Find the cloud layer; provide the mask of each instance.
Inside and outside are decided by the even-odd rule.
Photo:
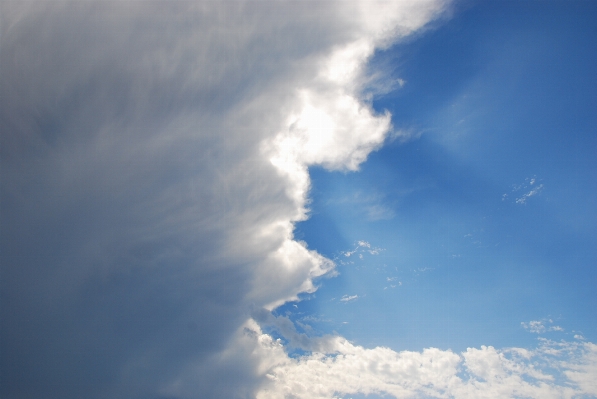
[[[2,398],[63,398],[252,397],[266,378],[260,350],[245,346],[236,333],[257,309],[271,309],[302,292],[314,291],[313,279],[333,270],[334,264],[293,239],[293,222],[305,219],[310,165],[354,171],[381,144],[391,127],[389,115],[377,115],[358,97],[366,81],[362,68],[374,50],[421,28],[444,9],[442,1],[400,2],[188,2],[19,2],[2,2],[0,48],[0,110],[2,174],[2,308]]]
[[[470,348],[460,354],[431,347],[420,352],[403,351],[398,352],[382,347],[368,349],[355,345],[340,337],[328,337],[319,340],[319,350],[298,358],[288,357],[281,343],[262,333],[257,325],[245,327],[244,340],[255,342],[261,352],[262,365],[270,382],[256,395],[258,399],[281,398],[332,398],[356,393],[386,395],[397,398],[509,398],[513,397],[532,398],[552,398],[595,397],[597,390],[594,378],[597,372],[597,345],[580,341],[570,342],[558,342],[542,339],[539,346],[533,350],[514,348],[498,350],[493,347]]]

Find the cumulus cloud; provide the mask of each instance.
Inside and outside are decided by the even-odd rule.
[[[2,273],[1,397],[9,398],[62,398],[253,397],[268,373],[284,348],[250,324],[256,308],[270,310],[302,293],[315,291],[315,279],[333,271],[334,264],[292,237],[294,222],[305,219],[309,186],[308,165],[320,165],[333,170],[356,170],[370,152],[381,146],[391,128],[389,113],[378,115],[359,96],[367,80],[363,67],[375,50],[419,29],[443,10],[443,1],[412,2],[182,2],[2,2],[0,16],[0,110],[2,186],[1,239]]]
[[[429,348],[419,352],[404,351],[398,352],[382,347],[366,349],[338,336],[328,342],[329,352],[316,352],[297,358],[291,358],[286,355],[280,343],[254,325],[245,339],[254,341],[261,352],[264,370],[270,382],[256,394],[259,399],[288,397],[297,398],[330,398],[359,393],[366,395],[373,394],[386,395],[397,398],[415,398],[419,397],[442,398],[502,398],[506,397],[567,398],[596,394],[594,377],[597,365],[597,346],[593,344],[541,340],[539,346],[533,350],[514,348],[499,350],[492,347],[470,348],[459,354],[452,351]]]

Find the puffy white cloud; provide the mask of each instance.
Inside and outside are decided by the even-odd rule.
[[[597,382],[595,377],[597,374],[597,345],[587,342],[578,346],[584,350],[583,356],[578,356],[572,361],[564,363],[564,366],[568,369],[563,372],[569,379],[578,385],[583,392],[589,395],[597,396]]]
[[[431,347],[420,352],[403,351],[398,352],[382,347],[368,349],[355,345],[340,337],[328,337],[327,351],[316,352],[296,358],[287,357],[281,345],[254,325],[251,330],[253,342],[261,353],[262,366],[270,381],[258,394],[256,398],[334,398],[357,393],[386,395],[397,398],[431,397],[436,398],[498,398],[513,397],[536,398],[570,398],[585,395],[595,395],[594,375],[597,364],[595,344],[542,341],[540,346],[533,350],[514,348],[499,350],[492,347],[470,348],[460,354]]]
[[[293,223],[305,218],[309,186],[308,165],[322,165],[330,169],[354,170],[383,142],[390,128],[390,116],[376,114],[359,96],[367,80],[362,68],[375,49],[422,27],[445,7],[441,0],[412,2],[180,2],[1,2],[0,63],[1,184],[2,321],[2,396],[8,398],[61,397],[117,398],[188,397],[251,397],[258,388],[272,354],[283,356],[281,345],[260,333],[236,332],[258,308],[271,308],[315,288],[313,279],[333,270],[333,263],[293,239]]]

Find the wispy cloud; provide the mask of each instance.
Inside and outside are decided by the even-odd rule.
[[[357,295],[345,295],[339,300],[342,302],[349,302],[357,300],[360,297]]]
[[[381,220],[388,220],[394,218],[395,214],[394,210],[386,206],[379,204],[374,204],[376,205],[366,206],[367,215],[368,219],[372,221]]]
[[[513,185],[511,192],[517,193],[512,195],[516,197],[514,201],[517,204],[522,205],[526,204],[529,198],[537,195],[544,189],[544,185],[538,181],[536,177],[526,178],[524,182],[525,183]],[[507,201],[509,197],[509,194],[505,193],[502,196],[502,201]],[[521,196],[520,192],[524,192]]]
[[[343,252],[341,253],[346,257],[350,257],[356,255],[362,259],[364,254],[374,255],[378,255],[382,251],[385,249],[377,247],[372,246],[369,242],[361,240],[357,242],[352,250]]]
[[[395,212],[391,204],[388,204],[384,194],[373,192],[364,193],[361,191],[357,191],[351,195],[328,201],[331,204],[354,204],[359,210],[359,212],[365,215],[368,221],[389,220],[395,217]]]
[[[538,321],[521,322],[521,326],[525,329],[532,333],[536,333],[538,334],[546,332],[554,331],[558,331],[560,332],[565,330],[562,327],[557,325],[552,325],[554,320],[550,319],[546,319]]]
[[[531,190],[524,194],[520,197],[516,199],[516,203],[519,204],[525,204],[528,198],[538,194],[543,188],[543,184],[539,184],[539,185],[531,189]]]

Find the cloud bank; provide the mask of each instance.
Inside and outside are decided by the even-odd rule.
[[[558,342],[542,339],[539,346],[533,350],[514,348],[498,350],[493,347],[469,348],[463,353],[458,354],[448,350],[429,348],[419,352],[406,351],[398,352],[382,347],[368,349],[355,345],[340,337],[327,337],[327,342],[311,354],[296,358],[288,357],[279,341],[273,340],[271,336],[260,331],[257,325],[245,328],[245,339],[257,341],[261,352],[262,366],[270,382],[256,395],[258,399],[281,398],[333,398],[355,393],[385,395],[396,398],[560,398],[595,397],[597,390],[594,378],[597,372],[597,345],[583,342]]]
[[[293,239],[293,223],[305,218],[309,186],[308,165],[320,165],[333,170],[356,170],[370,152],[381,146],[391,127],[389,114],[378,115],[358,97],[367,79],[362,69],[374,50],[416,31],[442,12],[442,1],[400,2],[367,1],[359,2],[60,2],[3,1],[0,6],[0,120],[1,132],[2,373],[1,396],[5,398],[66,398],[253,397],[266,379],[257,350],[240,346],[236,333],[257,309],[272,309],[303,292],[315,291],[313,279],[333,271],[334,264]]]

